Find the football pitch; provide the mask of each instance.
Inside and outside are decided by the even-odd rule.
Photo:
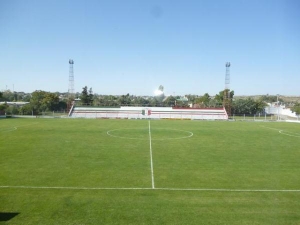
[[[0,224],[159,224],[300,224],[300,124],[281,122],[239,122],[217,121],[161,120],[150,120],[42,119],[0,119]]]

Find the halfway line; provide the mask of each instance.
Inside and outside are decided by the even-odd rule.
[[[150,119],[148,122],[149,131],[149,135],[150,151],[150,155],[151,171],[152,185],[152,189],[156,188],[155,187],[154,182],[154,177],[153,166],[152,151],[152,145],[151,136],[151,132]]]

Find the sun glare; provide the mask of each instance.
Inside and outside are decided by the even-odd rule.
[[[163,93],[163,91],[159,90],[155,90],[154,92],[155,96],[162,95]]]

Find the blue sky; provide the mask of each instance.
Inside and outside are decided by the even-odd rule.
[[[225,62],[231,62],[230,73],[231,77],[230,88],[235,91],[235,95],[273,94],[290,95],[300,95],[300,1],[296,0],[156,0],[88,0],[84,1],[68,0],[0,0],[0,90],[8,89],[18,91],[32,92],[36,90],[67,92],[69,80],[69,59],[74,59],[75,92],[81,92],[84,86],[92,87],[94,92],[100,94],[114,94],[153,95],[153,91],[160,85],[164,86],[166,95],[202,94],[207,93],[214,95],[225,88]]]

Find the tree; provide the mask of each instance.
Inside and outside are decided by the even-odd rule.
[[[189,102],[194,103],[195,103],[196,99],[200,96],[196,95],[188,94],[189,95],[185,95],[189,100]]]
[[[94,105],[101,106],[108,106],[112,107],[113,106],[119,106],[119,104],[116,97],[111,95],[106,95],[102,96],[95,96],[94,101]]]
[[[64,102],[60,102],[58,94],[47,92],[41,90],[37,90],[31,94],[30,105],[25,108],[26,110],[26,115],[28,112],[30,107],[30,112],[34,111],[34,114],[39,114],[42,112],[49,111],[62,110],[66,109],[65,103]],[[24,110],[25,111],[24,109],[22,112],[22,114]]]
[[[2,97],[4,101],[9,101],[10,102],[14,101],[16,97],[14,93],[9,90],[7,90],[2,93]]]
[[[224,98],[224,94],[225,90],[221,91],[220,90],[219,94],[216,94],[215,98],[217,102],[221,105],[223,104]],[[233,90],[229,92],[229,99],[230,99],[232,100],[234,95],[234,91]]]
[[[176,107],[185,108],[189,108],[188,101],[182,100],[184,99],[178,98],[180,99],[176,99]]]
[[[15,115],[19,113],[19,110],[17,106],[15,105],[11,105],[7,107],[6,112],[6,113],[11,115]]]
[[[260,97],[261,100],[265,102],[271,103],[273,102],[277,102],[277,97],[279,102],[284,102],[284,100],[276,95],[264,95]]]
[[[88,96],[87,86],[86,86],[81,89],[83,89],[80,97],[82,103],[84,104],[88,104],[89,103]]]
[[[59,98],[57,94],[46,92],[44,97],[41,102],[41,107],[43,111],[51,111],[58,110],[59,102]]]
[[[153,107],[157,106],[161,106],[161,103],[156,99],[158,98],[153,97],[155,98],[151,98],[149,104],[149,106],[153,106]]]
[[[31,96],[31,94],[25,94],[24,92],[24,94],[20,96],[22,101],[26,102],[30,102]]]
[[[5,103],[3,104],[1,104],[0,107],[0,115],[4,115],[6,111],[6,110],[8,107],[9,106]]]
[[[46,93],[46,92],[41,90],[37,90],[35,91],[31,94],[30,105],[32,106],[32,110],[36,113],[39,113],[46,110],[45,102],[43,102],[44,97],[45,99]],[[43,103],[43,107],[42,105]]]
[[[236,114],[251,114],[253,110],[253,107],[254,103],[253,99],[249,98],[245,99],[238,99],[233,102],[233,113]]]
[[[89,96],[88,94],[89,100],[89,104],[91,104],[92,106],[94,96],[93,93],[92,88],[90,88],[89,91]]]
[[[293,107],[292,106],[291,111],[296,113],[297,117],[298,116],[300,115],[300,103],[298,102],[296,103],[295,103]]]
[[[204,95],[200,97],[195,99],[195,103],[199,105],[201,107],[209,107],[209,103],[211,98],[209,94],[207,93],[204,94]]]
[[[59,101],[57,108],[57,110],[58,110],[62,111],[67,109],[67,102],[63,101]]]
[[[172,107],[176,105],[176,98],[172,96],[169,96],[164,102],[164,106]]]
[[[36,111],[34,112],[31,104],[27,104],[23,106],[19,109],[19,113],[22,115],[32,115],[33,113],[36,114]]]
[[[81,89],[83,89],[81,94],[80,97],[82,103],[86,105],[92,105],[93,101],[93,92],[91,87],[88,92],[88,87],[86,86]]]
[[[132,105],[139,106],[148,106],[149,104],[149,100],[139,96],[134,96],[132,100]]]
[[[259,100],[255,100],[251,98],[246,98],[248,99],[239,99],[235,101],[233,101],[233,110],[234,114],[255,114],[264,112],[264,109],[266,105],[266,103],[260,99]]]
[[[255,101],[256,105],[256,113],[263,113],[265,111],[265,107],[267,106],[266,102],[260,99],[259,99]]]
[[[118,100],[120,105],[127,105],[125,106],[131,105],[131,99],[129,93],[125,94],[127,95],[122,95]]]

